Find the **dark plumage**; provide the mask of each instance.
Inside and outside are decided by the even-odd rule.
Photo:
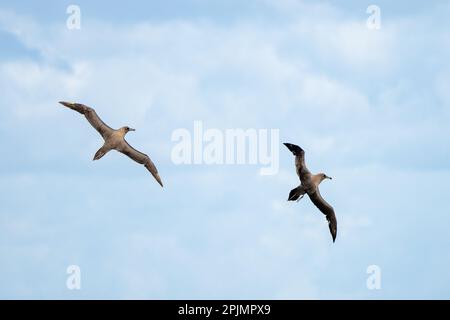
[[[319,190],[319,185],[323,180],[332,178],[323,173],[315,174],[311,174],[307,168],[305,162],[305,153],[303,149],[296,145],[288,143],[283,144],[295,155],[295,165],[297,174],[301,182],[299,186],[291,190],[289,194],[288,201],[300,200],[306,194],[307,194],[315,206],[326,216],[328,223],[330,232],[334,243],[337,233],[337,222],[333,207],[326,202],[322,197]]]
[[[144,165],[162,187],[163,185],[155,165],[147,155],[131,147],[124,138],[127,133],[135,130],[128,127],[123,127],[117,130],[111,128],[103,122],[97,114],[94,109],[82,104],[65,102],[61,102],[59,103],[85,116],[89,123],[98,131],[105,141],[104,144],[96,153],[93,160],[98,160],[111,150],[116,150],[126,155],[133,160],[140,164]]]

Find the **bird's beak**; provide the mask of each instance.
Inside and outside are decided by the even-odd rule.
[[[326,176],[326,178],[330,179],[331,181],[332,179],[332,177]]]
[[[130,128],[129,131],[136,131],[136,129]]]
[[[67,107],[73,106],[74,104],[75,103],[63,102],[65,101],[60,101],[59,103]]]

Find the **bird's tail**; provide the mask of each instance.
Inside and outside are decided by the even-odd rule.
[[[300,147],[296,145],[289,143],[284,143],[284,144],[295,156],[299,155],[303,152],[305,151]]]
[[[294,201],[299,200],[299,197],[304,195],[305,193],[304,188],[303,190],[302,186],[298,186],[298,187],[291,190],[289,194],[288,201]]]
[[[108,149],[103,146],[103,147],[100,148],[96,153],[93,159],[94,161],[97,160],[98,160],[104,156],[109,150],[110,149]]]

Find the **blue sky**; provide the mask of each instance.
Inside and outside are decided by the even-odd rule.
[[[0,165],[0,297],[34,299],[124,298],[191,299],[209,298],[288,299],[347,299],[450,298],[449,204],[450,114],[450,23],[450,5],[445,1],[335,1],[259,0],[245,1],[133,1],[124,6],[120,2],[0,1],[0,142],[3,150]],[[286,202],[289,191],[298,184],[291,154],[280,146],[280,173],[262,177],[255,165],[176,165],[171,162],[172,132],[181,127],[192,131],[195,120],[201,120],[207,128],[280,129],[280,140],[299,144],[306,150],[308,167],[314,172],[323,171],[335,179],[322,183],[321,194],[334,206],[338,220],[337,242],[332,244],[324,218],[306,198],[295,204]],[[77,101],[90,105],[113,127],[127,125],[139,129],[127,137],[128,142],[151,155],[166,186],[162,190],[144,169],[115,152],[94,163],[91,159],[103,141],[82,117],[56,104],[59,100]],[[67,5],[76,3],[81,9],[81,30],[66,29]],[[80,265],[82,282],[80,291],[66,289],[67,266]],[[374,3],[381,8],[381,30],[368,30],[366,7]],[[380,290],[367,290],[367,266],[378,265],[382,273]]]

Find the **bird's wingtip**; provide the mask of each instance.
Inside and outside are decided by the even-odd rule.
[[[162,188],[164,187],[161,179],[158,173],[154,174],[154,177],[158,183]]]
[[[295,155],[297,155],[305,151],[302,148],[297,145],[289,143],[282,143]]]
[[[69,102],[63,101],[59,101],[58,103],[64,106],[69,107],[71,105],[72,105],[74,104]]]

